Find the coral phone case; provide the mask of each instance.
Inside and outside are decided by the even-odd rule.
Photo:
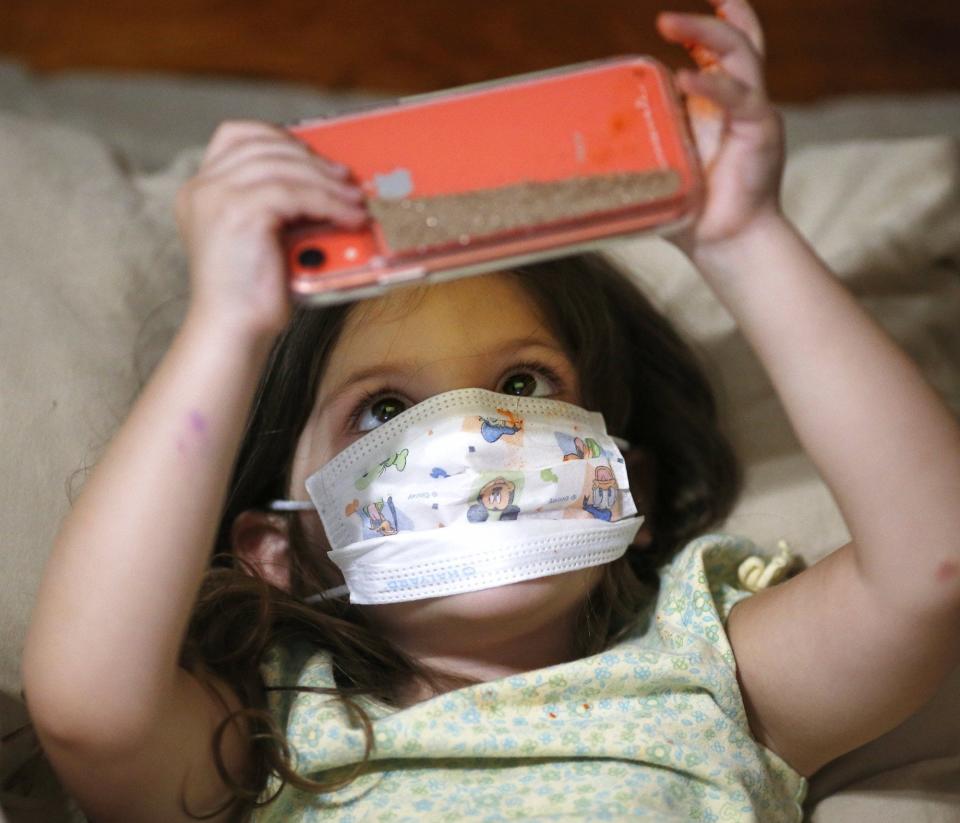
[[[292,293],[302,300],[315,303],[340,302],[377,294],[397,284],[462,276],[587,250],[613,237],[651,231],[669,231],[685,225],[700,205],[702,180],[683,112],[666,68],[645,55],[605,59],[426,94],[287,126],[289,132],[321,155],[350,166],[354,180],[366,190],[371,220],[358,232],[326,222],[301,222],[288,226],[284,233]]]

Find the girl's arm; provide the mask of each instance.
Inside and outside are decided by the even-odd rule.
[[[827,762],[893,728],[922,706],[960,659],[960,430],[951,414],[914,365],[827,270],[793,228],[783,220],[770,219],[734,245],[698,258],[699,265],[731,312],[767,370],[799,438],[836,499],[852,538],[850,543],[794,579],[739,603],[730,614],[727,626],[754,732],[798,770],[808,775]]]
[[[247,411],[271,341],[226,329],[191,309],[171,346],[64,521],[46,565],[27,636],[23,665],[26,698],[36,723],[69,736],[115,735],[124,739],[152,723],[158,706],[163,705],[176,678],[178,655],[196,593],[209,558],[229,475]]]
[[[691,96],[691,120],[708,175],[708,198],[698,222],[675,242],[687,253],[735,319],[768,372],[800,440],[833,493],[853,540],[794,579],[739,603],[729,615],[728,629],[751,727],[759,739],[804,774],[894,727],[920,707],[960,659],[960,431],[954,418],[911,361],[858,304],[779,211],[779,188],[783,157],[782,122],[765,97],[761,64],[764,38],[747,0],[711,0],[719,16],[665,15],[658,22],[665,37],[692,45],[701,73],[681,72],[677,81]]]
[[[911,360],[826,267],[794,227],[781,217],[759,222],[735,242],[697,255],[696,261],[765,366],[798,437],[834,495],[852,537],[853,553],[864,582],[881,595],[887,608],[911,615],[950,614],[960,607],[960,430],[954,417]]]
[[[28,632],[22,666],[26,700],[38,734],[60,775],[77,775],[77,795],[99,800],[98,818],[149,819],[109,812],[121,807],[111,792],[154,764],[181,779],[189,766],[194,786],[198,767],[211,780],[217,777],[209,751],[213,700],[202,700],[202,689],[178,667],[179,652],[204,570],[208,564],[229,479],[255,388],[273,340],[290,315],[279,230],[283,222],[303,215],[356,227],[366,219],[358,194],[351,194],[331,165],[277,127],[255,122],[227,123],[214,133],[199,172],[178,192],[176,215],[191,263],[191,301],[184,324],[64,522],[46,566]]]

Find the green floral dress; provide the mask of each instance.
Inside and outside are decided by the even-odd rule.
[[[361,701],[373,721],[376,743],[367,772],[339,791],[317,796],[286,785],[275,800],[254,812],[254,821],[450,821],[565,820],[588,821],[800,821],[808,782],[775,754],[751,738],[724,623],[732,606],[751,593],[738,587],[737,567],[745,557],[758,553],[755,545],[741,538],[711,533],[690,543],[663,570],[658,598],[632,635],[601,654],[456,690],[401,710],[370,700]],[[271,708],[296,754],[297,772],[309,777],[363,760],[364,735],[332,697],[312,693],[270,692]],[[334,686],[329,656],[304,647],[273,648],[262,669],[266,685]],[[275,795],[281,783],[272,778],[262,799]]]

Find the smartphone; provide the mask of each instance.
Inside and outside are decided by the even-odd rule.
[[[299,221],[284,228],[284,241],[291,291],[298,300],[313,303],[343,302],[379,294],[398,285],[469,275],[593,249],[612,238],[650,232],[671,232],[689,223],[701,205],[703,180],[683,109],[668,70],[653,57],[628,55],[603,59],[383,102],[285,126],[289,133],[325,157],[349,166],[354,181],[366,191],[371,220],[358,231],[340,228],[329,222]]]

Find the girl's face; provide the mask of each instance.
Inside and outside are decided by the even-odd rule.
[[[404,410],[432,396],[455,389],[477,387],[508,394],[549,397],[580,405],[580,391],[575,370],[555,336],[545,325],[532,299],[510,275],[500,273],[449,281],[412,292],[404,289],[357,305],[348,316],[342,334],[331,352],[312,413],[295,451],[291,487],[292,496],[305,500],[305,479],[351,443]],[[514,630],[528,623],[555,621],[573,613],[601,577],[603,567],[595,567],[490,589],[417,601],[364,607],[372,619],[410,637],[442,627],[447,634],[461,624],[466,631],[482,622],[488,632],[512,622]],[[322,545],[327,545],[318,515],[310,513],[303,519],[308,535]]]

